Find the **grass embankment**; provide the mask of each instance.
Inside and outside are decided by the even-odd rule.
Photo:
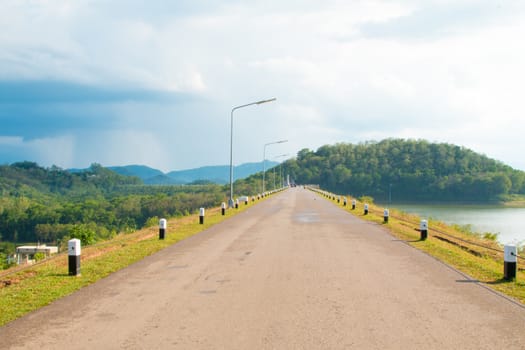
[[[199,224],[198,214],[168,220],[167,232],[164,240],[159,240],[159,227],[146,228],[130,234],[122,234],[111,240],[91,246],[82,247],[81,256],[81,276],[73,277],[68,275],[68,254],[61,254],[40,264],[9,274],[9,270],[0,272],[0,326],[74,292],[140,260],[222,221],[248,208],[255,203],[249,202],[248,206],[241,202],[238,209],[230,209],[226,211],[226,216],[221,216],[221,208],[207,209],[204,224]]]
[[[519,260],[516,280],[510,281],[504,279],[503,247],[493,240],[485,239],[480,236],[463,232],[457,228],[438,221],[428,220],[428,239],[421,242],[419,228],[420,220],[418,216],[405,213],[397,210],[389,209],[390,215],[388,223],[384,223],[383,212],[384,208],[369,204],[369,214],[364,216],[363,203],[357,202],[356,209],[352,210],[351,202],[352,198],[348,196],[348,204],[344,208],[342,199],[339,204],[332,196],[328,198],[351,213],[365,220],[375,222],[387,228],[395,237],[405,241],[410,245],[421,250],[464,273],[474,279],[525,304],[525,265]]]

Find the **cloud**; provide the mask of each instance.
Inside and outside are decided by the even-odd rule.
[[[363,36],[373,38],[391,38],[428,41],[467,33],[488,26],[497,25],[517,15],[517,11],[521,13],[524,9],[515,2],[508,2],[484,0],[457,0],[455,1],[438,1],[412,2],[412,11],[386,21],[372,21],[364,23],[360,28],[360,32]]]
[[[25,103],[42,104],[65,103],[106,103],[123,100],[131,100],[140,101],[151,100],[162,101],[174,97],[165,92],[135,89],[114,89],[102,86],[94,86],[84,85],[72,82],[62,81],[38,81],[18,80],[16,81],[0,81],[0,103],[19,104]]]
[[[39,138],[48,135],[59,135],[68,132],[90,129],[115,129],[121,127],[123,123],[118,121],[124,116],[132,116],[132,113],[119,113],[119,106],[124,104],[147,105],[155,105],[184,104],[195,99],[191,95],[160,91],[133,89],[118,89],[101,86],[89,86],[76,83],[60,81],[0,81],[0,121],[4,126],[2,130],[2,135],[20,136],[27,138]]]
[[[521,82],[525,79],[524,6],[518,1],[430,0],[370,1],[258,0],[247,3],[238,0],[198,2],[185,0],[173,2],[122,0],[109,2],[81,0],[70,2],[52,0],[30,3],[14,0],[5,0],[0,6],[0,100],[1,137],[16,137],[24,146],[39,139],[54,145],[67,141],[73,155],[63,154],[55,162],[82,164],[100,162],[109,165],[149,162],[171,169],[228,163],[231,107],[266,98],[278,97],[275,103],[235,111],[234,164],[262,158],[262,145],[277,139],[291,140],[273,149],[281,154],[338,142],[357,142],[388,137],[425,138],[468,146],[525,168],[519,149],[525,148],[516,130],[523,130]],[[14,143],[10,149],[28,149]],[[504,141],[515,138],[513,145]]]

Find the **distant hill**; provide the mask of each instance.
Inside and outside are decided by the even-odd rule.
[[[171,178],[177,183],[190,183],[199,180],[206,180],[214,182],[214,183],[223,184],[229,183],[229,173],[230,169],[228,165],[222,166],[209,166],[186,170],[178,171],[173,171],[167,174]],[[233,172],[234,180],[242,179],[259,172],[263,171],[263,166],[262,161],[258,163],[247,163],[234,167]],[[277,162],[267,161],[266,164],[266,170],[278,164]]]
[[[155,169],[142,165],[129,165],[125,166],[117,166],[109,167],[107,168],[116,172],[121,175],[130,176],[136,176],[144,180],[158,176],[164,175],[162,171]]]
[[[162,174],[157,175],[152,177],[144,178],[143,180],[144,184],[153,185],[170,185],[177,184],[173,179],[162,173]]]
[[[387,139],[379,142],[368,142],[355,145],[344,143],[322,146],[316,151],[305,149],[298,152],[297,158],[286,161],[283,165],[296,182],[304,184],[319,184],[322,188],[330,191],[358,196],[367,195],[381,201],[422,201],[438,202],[440,201],[469,202],[503,201],[514,195],[525,195],[525,172],[514,169],[498,161],[463,147],[442,143],[432,143],[422,140]]]
[[[208,180],[220,184],[225,184],[229,182],[229,166],[208,166],[192,169],[168,172],[166,175],[170,178],[176,183],[185,184],[190,183],[197,180]],[[235,167],[234,172],[235,174]]]
[[[207,181],[219,184],[224,184],[229,183],[229,165],[217,166],[208,166],[192,169],[176,171],[172,171],[166,174],[159,170],[140,165],[130,165],[124,166],[107,167],[121,175],[130,176],[135,176],[141,178],[145,184],[188,184],[197,181]],[[263,167],[262,161],[258,163],[247,163],[234,167],[234,180],[241,179],[262,171]],[[266,161],[266,170],[278,164],[277,162],[270,161]]]

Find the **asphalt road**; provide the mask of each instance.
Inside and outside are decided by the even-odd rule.
[[[332,349],[525,349],[525,308],[482,285],[474,282],[449,267],[395,239],[380,225],[363,221],[311,192],[296,187],[275,196],[218,225],[154,255],[51,305],[0,328],[0,348],[17,349]]]

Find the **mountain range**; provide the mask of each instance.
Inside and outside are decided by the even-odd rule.
[[[119,174],[127,176],[135,176],[141,178],[145,184],[188,184],[201,181],[222,184],[229,183],[229,165],[208,166],[185,170],[173,171],[165,173],[157,169],[142,165],[128,165],[126,166],[112,166],[108,168]],[[263,162],[256,163],[247,163],[235,166],[233,170],[234,180],[242,179],[259,172],[263,170]],[[280,164],[272,161],[266,161],[266,169],[268,169]]]

